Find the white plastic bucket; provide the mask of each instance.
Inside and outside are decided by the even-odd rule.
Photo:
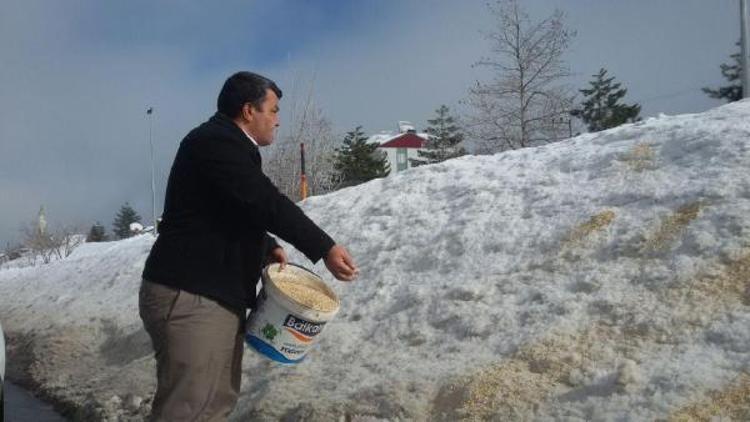
[[[328,287],[322,279],[314,273],[298,265],[288,263],[283,271],[279,272],[279,264],[271,264],[262,271],[263,287],[257,299],[257,306],[250,315],[246,327],[246,343],[254,350],[272,360],[287,364],[295,364],[301,362],[318,339],[326,323],[333,319],[340,307],[340,302],[334,291]],[[293,282],[301,287],[311,289],[326,296],[334,302],[335,309],[316,309],[287,294],[279,287],[283,282]]]

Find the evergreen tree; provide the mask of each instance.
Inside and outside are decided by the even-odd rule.
[[[91,228],[86,238],[86,242],[102,242],[107,240],[106,231],[105,227],[98,222],[96,222]]]
[[[338,173],[339,181],[342,186],[351,186],[365,182],[375,178],[384,177],[388,175],[390,171],[390,167],[386,155],[380,151],[376,151],[378,144],[370,144],[366,142],[366,137],[362,130],[362,126],[358,126],[352,131],[348,132],[343,142],[343,147],[335,149],[334,164],[334,168]]]
[[[721,73],[727,80],[729,84],[725,86],[714,89],[705,87],[701,90],[710,96],[710,97],[718,99],[724,99],[728,102],[732,102],[737,101],[743,98],[743,93],[741,79],[742,68],[741,59],[741,53],[735,53],[729,57],[735,60],[735,64],[731,65],[725,63],[720,65]],[[738,41],[736,44],[741,45]]]
[[[422,159],[410,159],[412,166],[417,166],[442,162],[449,159],[458,157],[466,154],[465,148],[458,146],[463,140],[464,136],[460,131],[455,118],[449,114],[449,108],[442,104],[436,111],[436,118],[428,120],[429,126],[425,131],[431,136],[427,141],[425,150],[417,150],[418,155]]]
[[[615,77],[607,77],[607,70],[602,68],[597,75],[592,75],[595,79],[589,83],[591,88],[578,90],[586,97],[581,108],[571,111],[571,115],[580,118],[588,127],[589,131],[596,132],[618,126],[624,123],[638,121],[641,108],[639,104],[627,105],[618,102],[627,94],[627,89],[621,87],[621,83],[613,83]]]
[[[120,209],[113,223],[113,232],[119,239],[131,237],[130,224],[136,222],[141,222],[141,218],[133,208],[126,202]]]

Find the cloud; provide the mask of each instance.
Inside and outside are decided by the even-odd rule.
[[[0,175],[0,241],[14,240],[19,222],[35,217],[40,205],[47,205],[49,221],[110,224],[119,206],[128,200],[148,221],[151,207],[147,106],[155,107],[153,122],[159,210],[169,168],[179,142],[187,132],[214,112],[217,92],[229,73],[242,69],[257,71],[279,81],[287,95],[281,105],[289,104],[296,80],[314,77],[315,99],[340,133],[362,124],[369,133],[395,128],[397,120],[410,120],[422,128],[440,104],[456,107],[471,82],[486,75],[470,66],[489,50],[479,31],[493,27],[482,1],[456,1],[248,2],[239,0],[210,5],[200,2],[99,2],[95,1],[39,2],[8,0],[0,5]],[[735,24],[721,24],[736,18],[734,7],[695,1],[653,4],[649,2],[548,1],[526,0],[532,19],[548,15],[556,5],[567,10],[571,26],[580,32],[567,57],[576,76],[571,82],[578,89],[602,65],[630,88],[630,101],[683,90],[711,78],[722,84],[717,67],[734,50]],[[644,103],[644,113],[698,111],[716,104],[699,92],[700,84],[693,95]],[[290,116],[282,114],[282,126]]]
[[[4,44],[0,48],[0,54],[8,59],[0,69],[0,77],[5,81],[0,109],[0,165],[3,182],[3,210],[0,219],[0,239],[13,240],[18,223],[34,217],[41,205],[46,205],[50,222],[84,222],[90,225],[95,220],[108,221],[122,203],[129,201],[144,211],[150,202],[147,130],[145,111],[147,105],[163,106],[170,109],[155,129],[155,134],[168,137],[174,141],[157,143],[157,157],[172,156],[178,138],[187,128],[182,118],[200,119],[211,109],[211,103],[200,98],[211,90],[208,79],[198,79],[186,71],[186,58],[177,49],[158,47],[139,47],[126,52],[105,49],[97,50],[76,41],[75,32],[68,25],[76,20],[67,9],[43,8],[31,2],[4,7],[2,23]]]
[[[479,72],[472,71],[471,66],[486,50],[478,32],[478,23],[486,21],[476,17],[476,6],[468,3],[437,3],[426,14],[424,8],[413,2],[408,2],[385,22],[366,21],[350,34],[331,34],[303,53],[292,57],[289,64],[275,68],[272,72],[283,74],[292,69],[315,76],[315,89],[322,106],[339,130],[349,130],[361,123],[370,132],[396,128],[397,120],[410,120],[423,127],[436,109],[442,104],[454,105],[465,96],[467,88]]]
[[[286,60],[256,60],[242,55],[242,46],[248,46],[248,52],[262,52],[272,47],[253,47],[267,32],[269,39],[278,35],[269,26],[237,31],[240,18],[223,21],[231,30],[221,33],[219,18],[229,16],[225,10],[218,14],[192,5],[166,18],[170,11],[155,9],[156,21],[169,30],[134,20],[131,8],[83,3],[81,8],[18,2],[4,6],[2,36],[15,42],[2,44],[0,54],[12,59],[0,69],[3,81],[10,81],[0,103],[0,157],[6,200],[0,220],[0,239],[13,239],[19,221],[33,219],[40,205],[46,205],[50,221],[75,221],[88,225],[98,220],[107,225],[121,203],[128,201],[145,217],[150,215],[150,172],[145,107],[155,106],[153,139],[156,147],[159,210],[169,168],[178,143],[189,129],[211,115],[219,87],[229,72],[242,68],[256,70],[280,80],[296,71],[315,72],[321,102],[334,123],[346,128],[355,121],[374,131],[394,126],[398,119],[424,120],[440,103],[455,101],[463,90],[451,75],[464,74],[466,49],[452,37],[448,11],[421,19],[415,2],[390,21],[370,21],[360,16],[362,32],[339,28],[321,30],[315,43],[305,39],[311,29],[297,30],[298,40],[288,33],[277,45],[276,56],[282,57],[287,45]],[[294,9],[260,8],[251,19],[304,20]],[[197,22],[212,22],[211,29],[198,31],[209,39],[202,39],[190,31]],[[231,50],[227,45],[235,46],[218,64],[211,64],[212,50]],[[246,42],[231,41],[248,33],[255,35]],[[437,24],[443,27],[430,43],[431,31]],[[457,56],[455,60],[445,60],[446,49]],[[321,27],[321,18],[313,18],[312,26]],[[433,89],[445,80],[442,93]]]

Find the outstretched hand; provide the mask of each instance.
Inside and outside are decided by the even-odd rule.
[[[348,251],[342,245],[334,245],[329,251],[325,259],[325,264],[328,269],[335,278],[342,281],[352,281],[358,276],[359,271]]]

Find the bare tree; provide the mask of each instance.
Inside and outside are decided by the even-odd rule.
[[[82,234],[83,230],[79,227],[73,226],[60,226],[53,232],[52,237],[53,241],[52,243],[55,249],[55,255],[60,259],[68,257],[72,254],[73,250],[85,242],[86,236]]]
[[[52,244],[52,238],[45,228],[40,226],[37,222],[24,225],[21,227],[22,239],[23,244],[28,250],[27,259],[29,265],[36,265],[37,259],[41,259],[45,264],[50,262],[54,254],[54,248]]]
[[[294,88],[290,100],[290,111],[289,130],[283,135],[269,149],[269,156],[264,163],[264,171],[270,177],[283,193],[294,200],[300,199],[300,172],[301,168],[300,151],[300,144],[305,143],[306,169],[306,174],[310,194],[322,194],[333,190],[336,186],[335,171],[333,167],[333,158],[336,139],[333,135],[330,122],[326,119],[321,109],[314,104],[313,98],[314,78],[307,83],[307,92],[303,99],[299,96],[299,89]]]
[[[70,226],[59,226],[51,231],[44,228],[40,228],[38,222],[23,225],[21,229],[23,241],[23,244],[28,250],[27,258],[29,265],[34,266],[39,259],[44,264],[50,263],[54,258],[61,259],[69,256],[77,246],[79,246],[85,239],[85,235],[81,234],[77,228]]]
[[[12,261],[21,257],[25,248],[23,244],[19,243],[13,243],[7,242],[3,254],[4,252],[6,262],[8,261]]]
[[[534,23],[519,5],[517,0],[498,0],[493,4],[488,4],[489,11],[497,18],[495,31],[484,34],[491,44],[491,56],[480,59],[474,66],[489,68],[494,75],[490,82],[477,82],[469,91],[467,103],[474,111],[467,119],[467,128],[471,135],[479,141],[478,149],[480,153],[492,153],[510,149],[517,149],[562,139],[568,135],[568,124],[560,124],[561,120],[568,120],[573,97],[569,88],[561,83],[570,74],[561,57],[575,33],[566,29],[563,22],[564,14],[558,10],[542,21]]]

